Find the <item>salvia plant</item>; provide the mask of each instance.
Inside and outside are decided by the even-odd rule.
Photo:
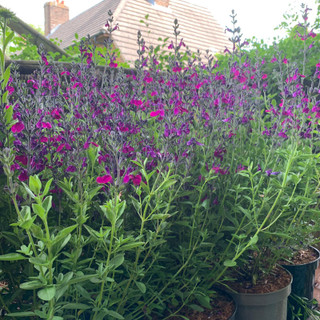
[[[290,249],[296,249],[307,237],[319,226],[318,207],[319,116],[320,62],[314,66],[314,73],[309,74],[275,44],[272,58],[247,54],[233,13],[232,50],[223,69],[216,57],[191,53],[180,38],[178,21],[174,22],[173,30],[176,41],[168,44],[169,55],[158,60],[159,50],[148,46],[142,34],[138,33],[137,56],[134,69],[126,70],[119,67],[111,38],[105,43],[107,49],[98,55],[105,60],[104,72],[96,68],[96,46],[80,43],[81,60],[67,69],[56,63],[51,63],[48,55],[40,48],[39,70],[23,81],[15,65],[2,73],[1,136],[1,180],[6,196],[1,202],[1,265],[0,277],[3,282],[0,299],[4,312],[11,317],[51,319],[138,319],[167,318],[178,313],[185,304],[199,310],[209,307],[215,296],[215,287],[235,281],[234,274],[244,274],[254,283],[265,274],[272,271],[278,259],[290,258]],[[106,26],[110,34],[117,30],[110,12]],[[305,64],[312,48],[304,47]]]

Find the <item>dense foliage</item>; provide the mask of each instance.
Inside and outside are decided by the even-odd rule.
[[[138,34],[138,59],[133,70],[118,67],[110,36],[103,52],[97,53],[107,66],[102,74],[96,67],[96,46],[79,45],[81,59],[66,70],[60,64],[51,64],[47,53],[40,50],[39,70],[26,81],[21,78],[16,66],[4,67],[4,46],[1,52],[1,94],[0,135],[1,186],[5,192],[0,201],[1,224],[0,229],[1,268],[0,279],[6,283],[0,293],[0,300],[5,312],[14,317],[53,319],[151,319],[158,315],[161,319],[178,313],[185,304],[200,311],[215,300],[215,286],[230,282],[235,273],[245,273],[253,284],[266,273],[271,272],[278,259],[290,257],[291,249],[312,243],[312,235],[319,227],[318,194],[320,62],[316,61],[307,68],[308,56],[316,46],[303,46],[303,62],[292,57],[278,45],[273,46],[271,56],[243,52],[241,39],[236,28],[231,30],[234,51],[220,60],[208,55],[204,58],[186,51],[175,20],[174,30],[177,41],[168,45],[169,55],[159,59],[158,52],[147,47],[142,36]],[[304,35],[315,38],[306,24],[302,24]],[[110,15],[107,25],[109,33],[116,32]],[[303,16],[309,12],[304,7]]]

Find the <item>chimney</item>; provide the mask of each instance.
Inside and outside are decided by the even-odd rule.
[[[45,36],[46,36],[51,33],[51,32],[55,27],[68,21],[69,19],[69,8],[65,5],[63,0],[56,0],[45,3],[44,7],[45,23]]]
[[[169,6],[169,1],[171,0],[155,0],[155,2],[154,0],[155,4],[160,6],[167,7]]]

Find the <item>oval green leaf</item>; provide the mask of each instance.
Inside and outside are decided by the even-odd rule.
[[[49,286],[51,287],[47,287],[39,291],[38,292],[37,294],[40,299],[45,301],[49,301],[53,299],[55,295],[56,291],[56,288],[53,286]]]
[[[225,260],[224,262],[224,266],[229,267],[233,267],[237,265],[236,261],[230,260]]]

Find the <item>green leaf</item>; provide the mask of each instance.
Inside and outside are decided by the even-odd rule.
[[[115,319],[124,320],[125,318],[123,316],[116,312],[112,310],[108,310],[104,309],[104,310],[106,314],[111,316],[115,318]]]
[[[170,214],[153,214],[150,219],[151,220],[164,220],[170,217]]]
[[[14,312],[16,313],[12,313],[6,314],[6,317],[26,317],[24,318],[29,317],[35,316],[37,315],[33,312]]]
[[[66,236],[58,238],[54,238],[52,241],[52,254],[55,256],[67,245],[71,238],[71,234],[69,234]]]
[[[201,206],[207,210],[208,210],[210,204],[208,199],[206,199],[202,202]]]
[[[145,242],[137,241],[138,242],[134,242],[122,245],[119,249],[120,250],[129,250],[137,247],[142,246],[146,243]]]
[[[7,91],[5,91],[2,96],[2,102],[3,104],[7,104],[8,96],[9,92]],[[5,123],[8,124],[10,123]]]
[[[3,75],[2,89],[4,90],[6,87],[8,83],[10,75],[10,66],[8,66],[5,71]]]
[[[41,227],[36,224],[34,224],[31,226],[31,230],[34,236],[38,239],[42,240],[44,239],[44,235],[42,230]]]
[[[46,196],[48,193],[50,189],[51,184],[53,180],[53,178],[49,179],[51,180],[48,180],[46,184],[43,192],[43,196]]]
[[[173,185],[178,181],[174,180],[168,180],[166,181],[162,184],[159,186],[157,190],[162,189],[160,190],[165,190],[169,188],[169,187]]]
[[[91,279],[97,276],[95,275],[97,274],[92,274],[88,275],[85,275],[74,278],[70,280],[69,280],[68,284],[70,285],[86,281]]]
[[[19,224],[20,227],[26,230],[29,230],[33,224],[35,219],[36,219],[36,216],[33,217],[29,219],[25,220]]]
[[[38,297],[42,300],[47,301],[49,301],[53,299],[55,295],[56,291],[56,290],[55,286],[51,286],[44,288],[37,292]]]
[[[140,214],[141,207],[141,203],[136,199],[131,196],[130,197],[132,201],[132,203],[134,207],[138,214]]]
[[[225,260],[224,262],[224,266],[229,267],[233,267],[237,265],[236,261],[232,260]]]
[[[15,33],[13,32],[15,31],[11,31],[10,34],[5,37],[5,40],[3,45],[5,46],[3,47],[7,47],[10,42],[11,42],[13,38]]]
[[[39,195],[41,190],[42,184],[38,176],[36,175],[34,176],[30,176],[29,179],[29,187],[34,194]]]
[[[201,295],[197,295],[196,298],[200,304],[204,307],[208,309],[211,309],[210,298],[207,296]]]
[[[78,310],[78,309],[82,310],[86,310],[91,308],[91,307],[85,304],[81,303],[69,303],[65,305],[60,309],[71,309]]]
[[[18,253],[10,253],[8,254],[0,255],[0,261],[13,261],[24,260],[28,258]]]
[[[197,305],[193,304],[191,304],[190,307],[191,308],[196,311],[202,312],[205,310],[203,308]]]
[[[39,204],[37,204],[33,203],[32,206],[32,208],[35,214],[37,214],[43,221],[45,218],[45,209]]]
[[[249,240],[248,246],[255,245],[258,241],[258,235],[253,235],[255,236],[251,237],[250,242]]]
[[[143,294],[146,293],[146,288],[145,284],[141,282],[135,281],[135,283],[138,288]]]
[[[111,201],[105,205],[101,206],[100,207],[102,211],[106,217],[110,222],[113,226],[115,224],[116,220],[116,212],[111,203]]]
[[[36,197],[34,194],[24,182],[22,182],[23,185],[25,189],[31,198],[35,199]]]
[[[74,225],[70,226],[59,231],[55,239],[55,240],[59,240],[65,237],[70,234],[71,234],[71,233],[77,226],[78,225]]]
[[[35,280],[26,282],[20,284],[20,288],[24,290],[32,290],[41,288],[45,285],[38,280]]]
[[[47,196],[49,197],[46,197],[42,204],[43,209],[44,207],[45,213],[47,215],[52,206],[52,196]]]
[[[142,168],[143,168],[143,166],[140,162],[133,160],[130,161],[132,162],[138,166]]]
[[[4,64],[4,56],[2,51],[0,48],[0,65],[3,66]]]
[[[91,165],[93,169],[97,158],[99,149],[98,147],[93,147],[91,144],[87,150],[87,154],[91,164]]]
[[[117,207],[117,212],[118,212],[117,216],[117,220],[121,217],[124,212],[124,211],[126,207],[126,201],[124,200],[118,204]]]
[[[11,104],[8,109],[5,110],[5,117],[6,125],[7,125],[11,122],[13,113],[13,107]]]
[[[40,257],[40,255],[37,257],[33,257],[29,258],[29,262],[35,265],[44,266],[48,267],[49,262],[46,255],[44,254],[43,253]]]
[[[119,267],[124,261],[124,254],[122,253],[120,253],[110,260],[110,266],[111,266],[115,268]]]
[[[91,200],[99,191],[102,187],[103,186],[99,186],[95,188],[94,188],[89,191],[88,192],[88,199]]]

